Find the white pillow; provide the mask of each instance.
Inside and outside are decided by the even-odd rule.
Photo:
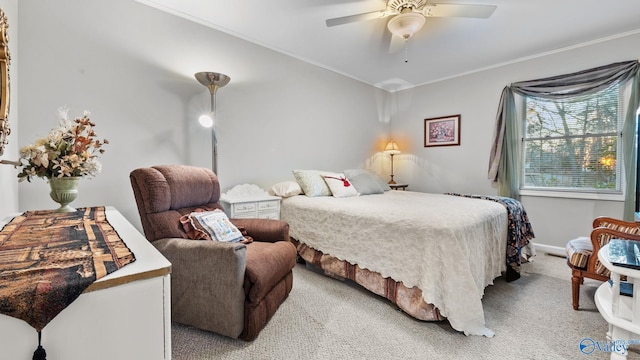
[[[305,195],[310,197],[323,196],[330,196],[332,195],[331,191],[324,180],[321,175],[321,171],[315,170],[293,170],[293,174],[296,180],[300,186]]]
[[[359,194],[355,188],[347,178],[341,173],[321,173],[324,180],[330,189],[334,197],[345,197],[358,196]]]
[[[226,215],[223,211],[217,209],[213,211],[193,212],[189,215],[194,228],[199,229],[208,233],[211,239],[224,242],[237,242],[243,240],[244,237],[237,227],[231,223]]]
[[[302,194],[302,190],[300,186],[297,182],[293,181],[286,181],[274,184],[269,190],[270,195],[280,196],[284,198]]]

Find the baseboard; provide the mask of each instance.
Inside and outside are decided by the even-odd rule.
[[[535,243],[534,241],[534,247],[537,253],[538,252],[543,252],[548,254],[557,256],[562,257],[566,257],[566,252],[565,248],[560,247],[541,244]]]

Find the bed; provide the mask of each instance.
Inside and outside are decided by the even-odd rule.
[[[381,193],[347,197],[295,195],[282,199],[281,218],[289,223],[291,236],[297,246],[299,254],[306,261],[321,268],[326,274],[352,280],[373,292],[390,300],[408,314],[418,319],[430,321],[447,319],[453,328],[468,335],[493,336],[493,331],[485,326],[482,299],[485,287],[493,283],[494,279],[508,270],[519,272],[519,263],[513,264],[514,251],[519,255],[520,249],[533,236],[532,232],[515,240],[515,249],[509,235],[523,225],[515,225],[506,205],[490,198],[473,199],[455,194],[434,194],[394,190]]]

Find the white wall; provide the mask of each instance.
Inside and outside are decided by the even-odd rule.
[[[413,191],[495,194],[495,188],[486,177],[489,153],[500,91],[509,83],[565,73],[640,57],[640,34],[547,55],[392,94],[208,28],[128,0],[21,0],[19,4],[20,52],[21,56],[19,145],[28,144],[56,125],[56,108],[66,103],[77,116],[85,109],[92,111],[98,134],[111,140],[103,159],[104,171],[95,179],[82,181],[76,206],[115,205],[132,223],[139,224],[127,174],[136,167],[173,163],[210,166],[210,133],[198,127],[195,117],[209,108],[209,92],[192,77],[196,71],[218,71],[231,75],[231,83],[218,91],[219,141],[219,173],[224,191],[239,183],[255,183],[265,188],[280,180],[291,179],[292,168],[340,169],[369,165],[385,176],[390,172],[388,157],[379,154],[390,133],[404,152],[395,158],[396,181],[409,183]],[[569,238],[588,233],[591,221],[596,215],[622,216],[622,203],[618,202],[524,197],[523,202],[531,218],[538,243],[562,247]],[[423,118],[462,114],[461,146],[423,148]],[[19,185],[19,210],[54,208],[44,180]],[[10,169],[0,169],[0,181],[5,176]]]
[[[151,165],[177,163],[211,167],[210,132],[199,127],[196,116],[209,109],[210,97],[207,89],[196,81],[192,74],[199,71],[221,71],[231,77],[230,84],[218,91],[217,104],[219,123],[219,172],[223,192],[239,183],[255,183],[265,188],[278,181],[292,179],[291,170],[295,168],[313,168],[335,170],[364,165],[379,150],[374,147],[384,140],[389,127],[377,113],[385,95],[370,86],[239,39],[129,0],[21,0],[19,4],[21,41],[20,124],[19,144],[29,144],[57,125],[56,108],[66,104],[71,108],[70,115],[79,115],[86,109],[91,111],[98,135],[110,141],[102,158],[103,172],[94,179],[80,181],[80,195],[72,206],[113,205],[135,224],[140,225],[128,177],[131,170]],[[19,186],[20,210],[54,208],[46,182],[38,179]]]
[[[396,94],[399,106],[398,114],[392,119],[392,132],[395,139],[401,141],[404,153],[396,158],[395,165],[396,179],[400,182],[408,182],[412,190],[432,192],[453,192],[487,194],[496,194],[496,188],[487,178],[489,155],[499,98],[503,88],[510,83],[573,72],[614,62],[638,59],[640,55],[640,34],[635,34],[539,57],[464,76],[422,86]],[[623,202],[523,197],[522,201],[530,217],[536,237],[535,242],[563,248],[567,241],[580,235],[587,235],[594,217],[602,215],[622,217]],[[461,113],[461,146],[423,148],[423,119]]]
[[[17,160],[19,148],[18,143],[18,125],[17,121],[18,117],[18,71],[18,4],[17,0],[0,0],[0,7],[5,13],[7,17],[9,26],[9,49],[11,57],[10,70],[10,103],[9,122],[11,129],[11,133],[8,138],[8,144],[5,149],[4,154],[0,159],[5,160]],[[6,165],[0,165],[0,218],[18,212],[18,191],[17,172],[12,166]]]

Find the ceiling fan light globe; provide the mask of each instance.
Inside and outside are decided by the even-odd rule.
[[[414,12],[407,12],[397,15],[390,19],[387,25],[388,28],[391,33],[402,38],[407,39],[420,30],[423,26],[425,22],[425,18],[422,14]]]

